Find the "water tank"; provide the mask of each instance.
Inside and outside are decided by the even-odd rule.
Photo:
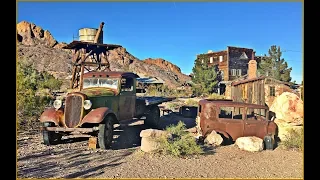
[[[95,37],[98,31],[98,29],[94,28],[81,28],[83,29],[79,29],[79,41],[88,42],[94,42]],[[98,42],[96,43],[103,44],[103,30],[101,30],[100,37],[99,35]]]

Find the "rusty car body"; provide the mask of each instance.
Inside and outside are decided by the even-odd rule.
[[[111,145],[113,134],[113,125],[124,121],[131,120],[136,117],[138,118],[145,116],[145,124],[149,125],[152,127],[157,127],[159,121],[160,113],[158,104],[172,99],[157,97],[136,97],[136,81],[137,75],[131,72],[89,72],[83,74],[83,82],[81,90],[68,93],[64,100],[55,100],[54,107],[48,109],[43,112],[40,118],[40,121],[43,125],[43,139],[45,144],[49,145],[61,139],[62,135],[70,135],[70,133],[78,133],[90,136],[97,136],[99,147],[104,149],[110,147]]]
[[[234,102],[231,100],[216,100],[204,99],[199,102],[197,121],[198,126],[197,127],[201,135],[201,136],[205,137],[209,134],[214,130],[222,136],[225,141],[234,142],[238,137],[255,136],[263,139],[267,136],[271,136],[273,140],[277,137],[278,133],[278,128],[275,122],[269,119],[269,110],[267,106],[258,105],[239,102]]]

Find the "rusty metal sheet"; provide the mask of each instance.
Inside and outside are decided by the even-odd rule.
[[[117,78],[124,77],[132,78],[136,78],[140,77],[136,74],[131,72],[117,72],[119,71],[115,72],[110,71],[108,72],[89,72],[84,74],[83,76],[84,78],[97,77],[105,77],[103,78],[108,77]]]
[[[204,100],[200,100],[199,103],[200,105],[208,103],[212,103],[211,102],[215,104],[216,105],[220,105],[218,106],[224,105],[228,105],[238,107],[247,106],[245,107],[251,108],[268,109],[270,109],[267,106],[254,104],[240,102],[236,102],[229,100],[216,100],[206,99],[202,99]]]
[[[266,118],[261,117],[257,117],[257,119],[247,119],[247,108],[258,109],[263,109],[268,114],[268,107],[266,106],[244,103],[235,102],[227,101],[215,101],[201,100],[199,103],[199,108],[198,115],[200,119],[201,134],[206,137],[210,132],[214,130],[219,133],[223,135],[227,138],[231,138],[233,141],[240,137],[247,136],[256,136],[262,139],[269,134],[276,134],[277,130],[277,125],[272,121],[268,121],[268,116],[266,113]],[[227,109],[223,109],[226,114],[220,114],[220,108],[229,108],[231,109],[232,113],[228,114],[229,111]]]
[[[64,116],[63,117],[64,112],[63,108],[61,108],[57,110],[54,108],[48,108],[50,109],[46,109],[41,115],[40,118],[40,122],[52,122],[56,124],[54,125],[58,125],[61,124]]]
[[[81,125],[85,123],[98,123],[102,122],[105,116],[110,113],[113,113],[113,111],[112,111],[107,107],[102,107],[100,108],[94,109],[89,112],[82,120],[80,124]]]
[[[97,47],[103,47],[107,49],[108,50],[116,49],[117,48],[122,47],[121,45],[109,44],[102,44],[90,42],[76,41],[72,41],[71,43],[64,47],[62,48],[65,49],[76,49],[87,48],[88,46]]]
[[[236,81],[231,83],[232,86],[235,86],[246,83],[256,81],[265,79],[265,77],[263,76],[255,78],[254,78],[242,80],[240,81]]]

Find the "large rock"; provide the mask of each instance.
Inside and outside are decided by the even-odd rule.
[[[175,73],[181,73],[181,69],[177,66],[163,59],[159,58],[154,59],[150,58],[143,60],[145,63],[149,64],[153,64],[158,66],[165,70],[169,70]]]
[[[27,60],[31,62],[36,66],[35,68],[40,71],[47,71],[47,70],[58,73],[66,73],[71,74],[71,51],[66,49],[60,49],[67,44],[57,42],[49,31],[43,29],[39,26],[27,21],[22,21],[17,24],[17,36],[19,53],[18,56],[19,60]],[[128,52],[126,48],[120,47],[109,51],[108,58],[110,65],[110,69],[113,71],[130,71],[136,73],[141,77],[158,77],[164,81],[167,86],[173,89],[178,87],[184,83],[192,79],[188,76],[183,74],[177,66],[163,59],[154,62],[142,61],[137,58]]]
[[[158,139],[159,138],[164,135],[168,137],[172,136],[168,133],[168,132],[160,130],[152,129],[145,129],[147,130],[143,130],[140,132],[141,142],[141,150],[145,152],[152,152],[158,150],[160,146],[160,142],[159,144]]]
[[[289,134],[291,130],[295,130],[298,131],[303,129],[303,126],[299,125],[296,125],[292,123],[287,123],[289,122],[279,119],[275,119],[274,123],[275,122],[277,124],[278,128],[278,136],[281,141],[287,140],[286,139]]]
[[[241,137],[237,139],[236,140],[235,144],[239,147],[239,149],[247,151],[254,152],[262,151],[264,147],[264,145],[263,140],[257,137],[251,136],[247,137]]]
[[[222,144],[223,140],[223,139],[220,134],[219,135],[216,131],[212,131],[205,139],[204,142],[211,145],[216,146],[220,146]]]
[[[276,114],[276,118],[295,125],[302,125],[303,123],[303,113],[304,115],[303,108],[303,101],[295,94],[289,92],[285,92],[280,95],[281,96],[276,97],[276,98],[270,108],[270,111],[272,111]]]
[[[35,25],[34,23],[30,23],[26,21],[22,21],[17,24],[18,42],[20,42],[25,45],[34,45],[41,44],[46,45],[50,47],[54,47],[57,43],[57,41],[56,41],[48,30],[44,30],[40,27]]]

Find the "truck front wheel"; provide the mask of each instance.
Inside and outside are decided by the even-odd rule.
[[[159,127],[160,119],[160,110],[158,106],[151,106],[148,110],[148,112],[146,114],[146,118],[145,123],[146,125],[151,127],[153,128],[157,128]]]
[[[53,131],[51,131],[43,130],[42,133],[43,137],[43,141],[45,145],[52,145],[56,143],[61,140],[62,135],[57,133]],[[43,127],[53,127],[54,125],[54,123],[50,122],[45,122],[44,124],[43,122]]]
[[[107,149],[111,147],[113,138],[113,118],[111,116],[107,116],[102,124],[99,125],[98,140],[98,144],[101,149]]]

